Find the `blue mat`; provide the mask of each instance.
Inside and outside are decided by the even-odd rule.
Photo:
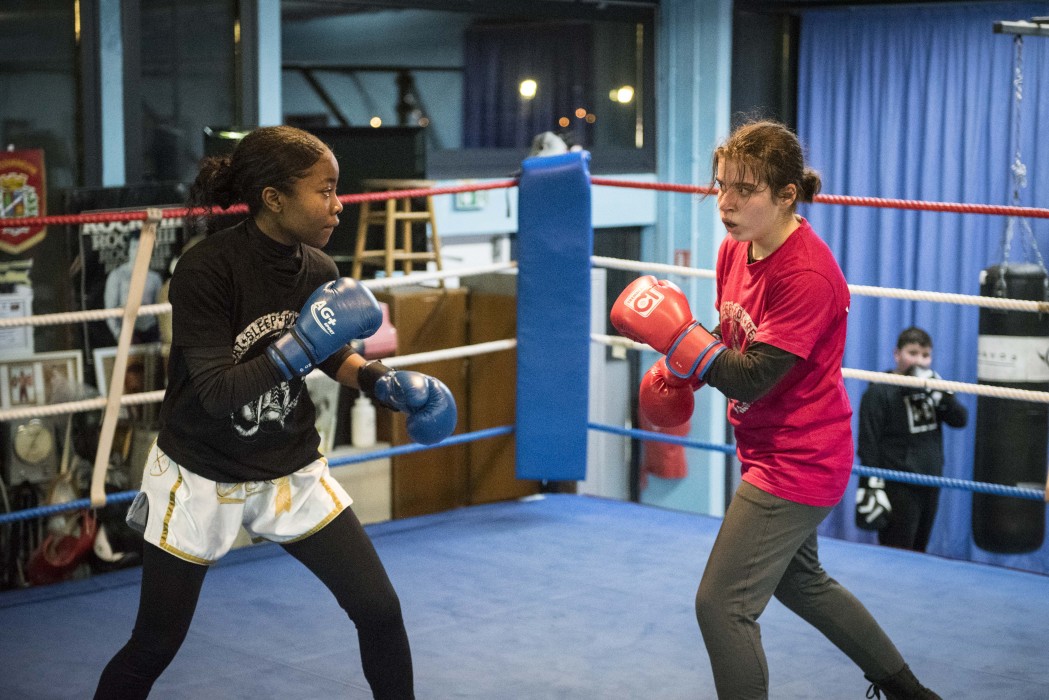
[[[713,683],[693,612],[693,596],[720,520],[585,496],[555,496],[474,507],[367,527],[399,592],[413,649],[417,694],[420,699],[472,698],[489,700],[714,698]],[[889,633],[921,678],[946,698],[1042,699],[1049,697],[1049,577],[867,545],[824,539],[820,546],[824,566],[863,601]],[[355,631],[322,585],[276,545],[260,545],[232,553],[209,573],[187,642],[153,691],[156,698],[370,698],[360,667]],[[0,594],[0,699],[89,698],[101,669],[129,635],[138,602],[137,568],[56,585]],[[774,601],[761,619],[774,699],[863,698],[867,685],[858,669],[818,633]]]

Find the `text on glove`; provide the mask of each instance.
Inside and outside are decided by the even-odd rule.
[[[320,300],[311,305],[311,314],[318,325],[327,335],[334,335],[334,327],[336,324],[335,312],[327,304],[326,300]]]
[[[663,301],[664,296],[654,285],[643,290],[640,289],[631,294],[623,301],[624,305],[636,312],[642,317],[648,317],[658,306]]]

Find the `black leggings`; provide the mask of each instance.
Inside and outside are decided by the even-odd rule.
[[[940,488],[908,484],[901,482],[887,481],[885,488],[892,510],[887,526],[878,532],[878,540],[881,545],[925,552],[930,538],[938,508]]]
[[[310,569],[329,589],[357,627],[363,670],[375,698],[402,700],[414,698],[411,654],[398,597],[370,540],[351,509],[347,508],[334,520],[315,534],[301,541],[283,545],[284,549]],[[141,597],[137,619],[129,641],[113,658],[103,671],[94,697],[98,700],[147,698],[153,684],[173,659],[187,634],[208,567],[189,563],[147,543],[144,550]]]

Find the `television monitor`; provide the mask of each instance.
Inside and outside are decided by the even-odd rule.
[[[392,126],[388,127],[330,127],[316,128],[309,130],[332,148],[340,164],[340,189],[346,192],[359,192],[361,180],[376,178],[401,179],[420,179],[426,177],[426,131],[424,127],[412,126]]]
[[[389,127],[318,127],[308,130],[332,148],[340,164],[340,189],[346,192],[359,192],[361,180],[375,178],[419,179],[426,177],[426,132],[423,126],[393,126]],[[206,156],[231,154],[237,143],[251,130],[237,127],[204,127],[204,152]]]
[[[362,181],[369,179],[421,179],[426,177],[426,128],[415,126],[392,126],[388,127],[335,127],[315,128],[310,130],[332,148],[340,167],[339,192],[345,194],[363,192]],[[333,256],[344,274],[348,274],[356,242],[360,205],[352,204],[346,206],[340,217],[340,224],[334,232],[326,251]],[[416,226],[411,237],[414,250],[425,250],[427,243],[425,229],[421,226]],[[382,233],[374,227],[369,233],[368,249],[383,248]],[[377,268],[366,265],[363,274],[366,278],[372,276]]]

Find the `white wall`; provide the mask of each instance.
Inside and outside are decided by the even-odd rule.
[[[631,394],[629,363],[625,360],[608,359],[607,346],[591,342],[590,355],[590,386],[589,417],[591,422],[619,427],[629,427]],[[587,478],[578,485],[579,493],[621,500],[630,500],[630,459],[631,439],[605,432],[591,430],[588,435]],[[593,268],[591,278],[591,332],[605,334],[608,311],[606,305],[606,269]]]

